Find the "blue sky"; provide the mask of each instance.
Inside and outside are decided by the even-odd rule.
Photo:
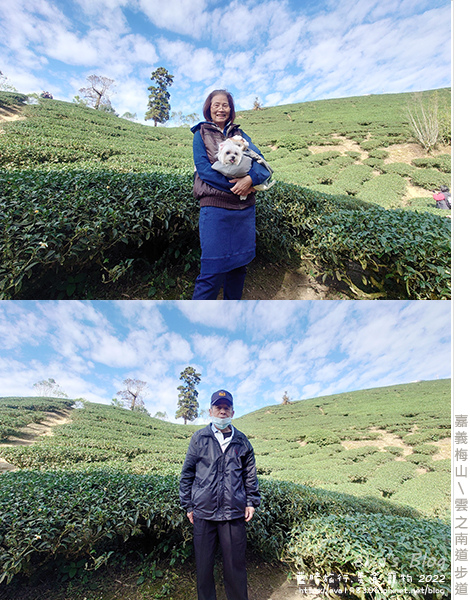
[[[215,0],[62,0],[4,0],[0,4],[0,70],[19,91],[26,93],[47,90],[57,99],[71,101],[91,73],[115,79],[115,91],[110,100],[119,114],[130,111],[142,122],[147,105],[151,71],[162,65],[175,77],[170,89],[172,110],[200,114],[204,98],[213,88],[227,88],[234,94],[237,110],[252,108],[256,96],[264,106],[377,93],[394,93],[438,88],[451,85],[451,3],[447,0],[324,0],[239,0],[220,2]]]
[[[202,381],[198,389],[201,408],[207,409],[211,393],[222,387],[234,394],[236,415],[240,416],[262,407],[279,403],[285,391],[295,400],[416,381],[451,377],[451,303],[444,301],[243,301],[239,302],[167,301],[5,301],[0,303],[0,396],[33,396],[35,382],[52,377],[71,398],[82,397],[93,402],[110,403],[128,376],[148,382],[148,393],[145,404],[150,413],[165,412],[174,422],[181,371],[191,365],[200,372]]]

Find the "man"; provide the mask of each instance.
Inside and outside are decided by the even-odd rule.
[[[234,414],[232,394],[225,390],[220,390],[212,394],[210,410],[211,423],[192,436],[182,470],[180,482],[180,496],[181,504],[194,528],[194,543],[196,563],[198,600],[216,600],[214,569],[215,554],[218,540],[222,551],[224,568],[224,582],[227,600],[248,600],[245,557],[246,545],[246,522],[250,521],[260,503],[260,497],[253,448],[246,436],[231,425],[231,420]]]

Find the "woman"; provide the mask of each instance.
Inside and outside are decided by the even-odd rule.
[[[270,174],[266,168],[254,161],[248,174],[244,177],[236,179],[229,179],[211,167],[217,160],[219,144],[229,137],[240,134],[247,140],[251,149],[260,154],[259,150],[252,143],[250,138],[234,123],[235,115],[233,96],[225,90],[213,90],[204,103],[203,114],[205,119],[190,130],[194,133],[193,148],[195,168],[194,185],[194,195],[200,202],[199,232],[202,252],[200,273],[196,280],[193,299],[217,299],[221,286],[224,291],[224,299],[241,300],[247,265],[255,256],[255,191],[252,187],[260,184],[268,178]]]

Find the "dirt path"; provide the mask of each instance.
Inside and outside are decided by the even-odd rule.
[[[0,122],[6,122],[19,120],[23,120],[26,118],[21,112],[21,108],[14,106],[10,107],[0,106]],[[4,134],[5,132],[0,126],[0,134]]]
[[[379,428],[371,427],[370,430],[373,433],[379,433],[380,437],[376,439],[362,440],[352,440],[342,441],[341,445],[348,450],[368,446],[376,447],[381,451],[386,451],[387,447],[397,447],[403,449],[403,455],[395,457],[397,461],[405,460],[405,457],[413,453],[413,446],[406,444],[406,437],[403,439],[396,435]],[[432,455],[433,461],[451,458],[452,448],[452,443],[451,438],[445,438],[435,442],[427,442],[431,445],[436,446],[437,450],[436,454]]]
[[[58,425],[62,425],[71,421],[70,416],[70,411],[65,410],[58,412],[48,412],[46,418],[39,423],[32,423],[20,429],[17,436],[10,436],[6,442],[0,444],[0,473],[14,470],[17,468],[1,458],[1,449],[7,447],[24,446],[33,444],[38,439],[44,436],[49,436],[53,434],[53,428]]]
[[[346,285],[329,278],[323,283],[322,274],[309,261],[304,260],[298,268],[284,267],[255,258],[253,262],[249,265],[243,293],[243,299],[248,300],[324,300],[328,299],[335,300],[351,298],[352,294]]]

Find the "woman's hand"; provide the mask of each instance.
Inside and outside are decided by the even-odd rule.
[[[242,196],[247,196],[250,192],[255,191],[252,184],[253,184],[251,177],[248,175],[244,176],[246,177],[230,180],[230,182],[235,184],[231,189],[232,193]]]

